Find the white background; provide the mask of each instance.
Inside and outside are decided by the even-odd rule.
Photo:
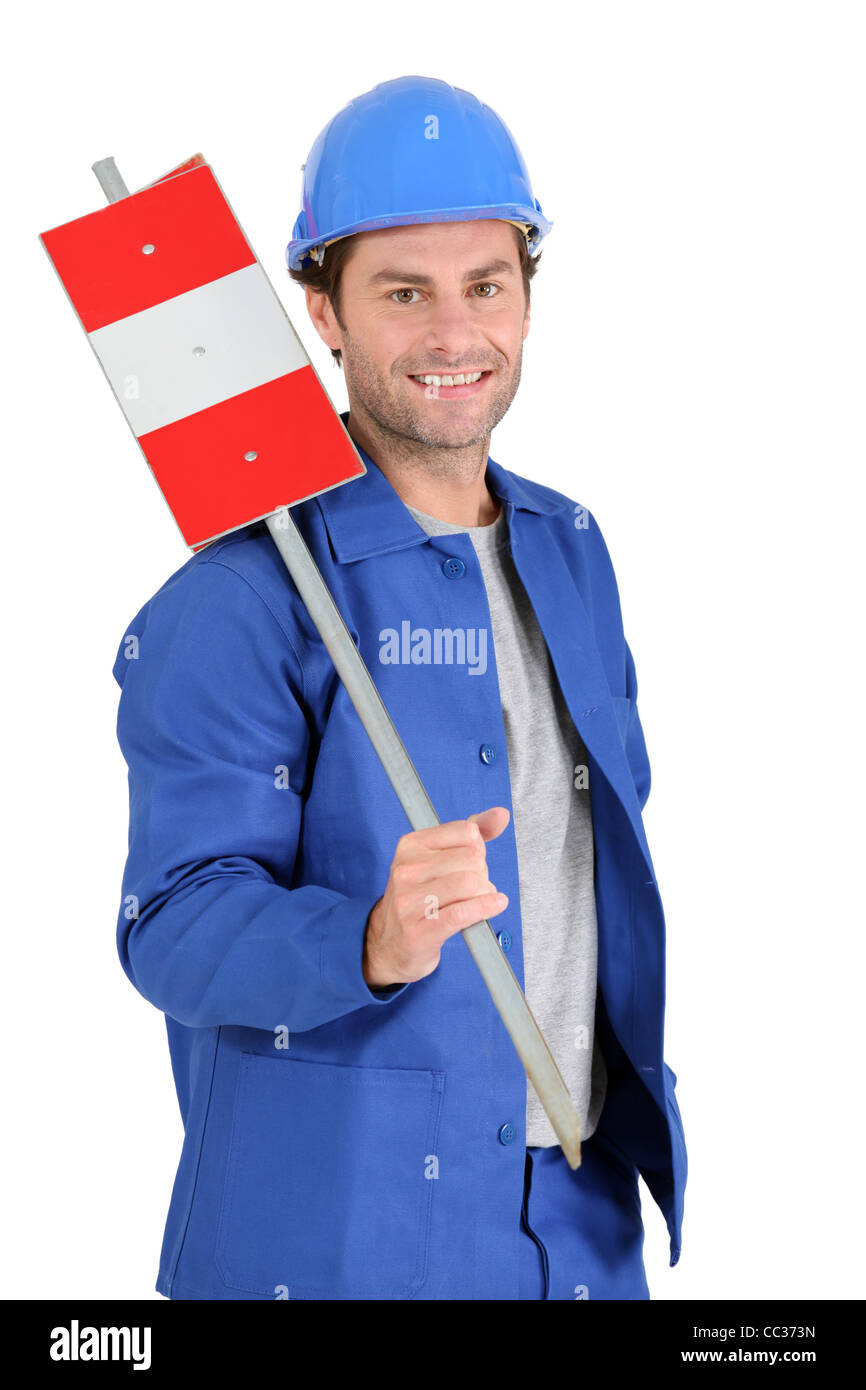
[[[669,1269],[665,1223],[642,1183],[651,1298],[863,1298],[863,825],[862,554],[864,439],[864,49],[863,4],[742,1],[521,6],[146,4],[41,4],[28,18],[4,19],[5,203],[3,219],[5,676],[6,804],[2,973],[4,1296],[150,1298],[182,1133],[161,1014],[134,991],[115,956],[114,934],[127,834],[126,768],[115,740],[114,654],[131,618],[188,554],[36,236],[105,204],[89,165],[112,154],[133,191],[202,149],[283,299],[338,409],[347,408],[341,375],[315,333],[283,261],[300,200],[301,166],[318,131],[347,100],[394,76],[421,73],[470,89],[505,118],[521,147],[544,212],[555,222],[535,280],[522,386],[490,449],[500,464],[566,492],[595,513],[614,559],[654,779],[645,819],[669,927],[666,1056],[676,1073],[690,1162],[681,1263]]]

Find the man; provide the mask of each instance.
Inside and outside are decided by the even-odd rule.
[[[364,477],[293,508],[295,517],[444,823],[413,833],[358,718],[261,522],[201,550],[158,591],[125,633],[114,671],[122,689],[117,731],[130,771],[130,843],[119,928],[121,961],[137,988],[164,1012],[186,1135],[166,1228],[157,1290],[174,1299],[647,1299],[638,1175],[642,1173],[669,1226],[672,1264],[679,1257],[686,1156],[672,1073],[663,1061],[664,919],[641,817],[651,781],[613,569],[595,518],[574,500],[498,466],[488,455],[491,432],[515,398],[529,321],[529,280],[548,229],[513,137],[489,107],[440,81],[412,77],[381,84],[343,109],[318,137],[305,166],[303,205],[287,255],[318,332],[344,367],[351,409],[342,418],[368,469]],[[582,1166],[571,1171],[459,932],[489,917],[558,1061],[582,1120]]]

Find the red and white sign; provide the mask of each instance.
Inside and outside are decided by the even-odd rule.
[[[188,545],[195,551],[221,535],[364,474],[364,465],[209,166],[195,156],[178,170],[138,192],[40,236]]]

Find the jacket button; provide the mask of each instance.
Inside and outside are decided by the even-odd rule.
[[[516,1136],[516,1130],[514,1125],[510,1123],[506,1123],[501,1126],[498,1132],[498,1137],[501,1144],[506,1145],[513,1143]]]
[[[498,934],[498,941],[503,952],[509,952],[512,945],[512,938],[509,932],[503,931]]]
[[[495,747],[489,744],[482,744],[480,750],[480,759],[486,764],[490,764],[495,760],[496,754]]]
[[[450,579],[458,579],[464,576],[466,568],[464,562],[457,557],[449,557],[442,565],[442,570],[446,577]]]

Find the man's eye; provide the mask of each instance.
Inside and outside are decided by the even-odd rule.
[[[500,287],[492,282],[483,282],[473,286],[473,292],[480,291],[489,291],[476,296],[483,298],[492,298],[498,293]],[[419,290],[408,287],[403,287],[392,292],[390,296],[392,299],[398,296],[408,295],[409,296],[418,294]],[[400,299],[396,301],[403,304],[410,304],[414,302],[412,299]]]

